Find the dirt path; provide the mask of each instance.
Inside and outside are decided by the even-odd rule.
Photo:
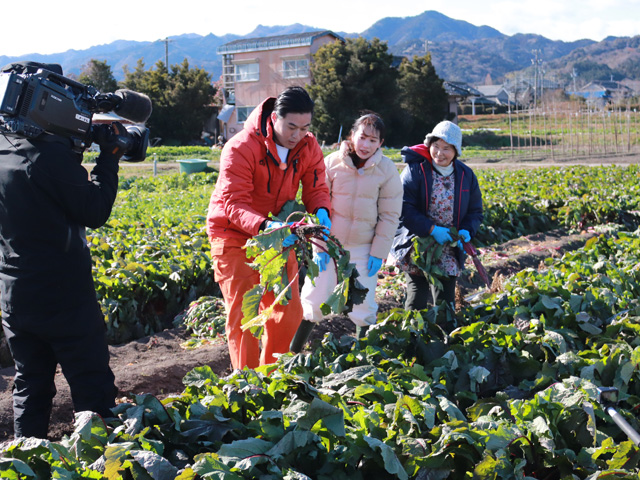
[[[523,156],[519,159],[511,159],[507,158],[499,160],[484,158],[463,158],[463,161],[472,168],[484,169],[489,168],[501,170],[508,170],[531,169],[543,167],[597,166],[604,165],[610,165],[625,166],[640,163],[640,155],[636,154],[620,154],[603,157],[588,157],[560,158],[553,160],[547,157],[541,158],[530,158]]]
[[[483,169],[488,168],[503,170],[513,170],[530,168],[568,166],[580,165],[585,166],[610,165],[618,165],[622,166],[640,163],[640,155],[634,154],[621,154],[605,157],[577,157],[573,158],[559,157],[554,161],[550,158],[531,158],[526,155],[522,155],[517,159],[508,159],[498,160],[487,158],[462,157],[463,161],[473,168]],[[121,162],[120,175],[126,177],[142,175],[147,176],[153,173],[153,164],[149,162],[133,163]],[[159,175],[177,173],[179,172],[179,165],[176,161],[157,162],[156,168]],[[210,161],[209,167],[217,169],[219,161]],[[84,165],[90,170],[93,164]]]

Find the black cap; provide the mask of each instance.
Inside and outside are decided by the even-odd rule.
[[[21,74],[27,74],[36,73],[38,69],[42,69],[47,70],[60,75],[63,75],[63,71],[61,65],[53,63],[44,63],[28,61],[22,61],[9,64],[3,67],[1,71],[4,72],[8,72],[12,71]]]

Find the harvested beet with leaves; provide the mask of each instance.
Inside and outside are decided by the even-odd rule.
[[[278,217],[271,216],[275,220],[285,223],[284,226],[268,229],[248,240],[245,246],[251,267],[260,272],[260,283],[250,290],[244,295],[242,309],[243,313],[242,330],[250,330],[258,339],[262,335],[264,324],[271,315],[276,305],[285,304],[291,299],[291,288],[300,275],[302,268],[306,267],[305,277],[313,279],[319,275],[319,268],[313,261],[314,249],[328,254],[336,266],[337,284],[331,295],[320,307],[323,313],[348,313],[354,304],[359,304],[363,302],[368,290],[357,280],[358,274],[355,264],[351,263],[349,254],[335,237],[331,236],[325,227],[316,223],[316,217],[300,210],[300,206],[291,201],[286,203]],[[294,278],[289,279],[286,270],[287,259],[293,254],[297,256],[300,267]],[[276,297],[273,304],[260,311],[261,300],[267,291],[273,291]],[[283,240],[293,233],[298,238],[293,245],[283,248]]]

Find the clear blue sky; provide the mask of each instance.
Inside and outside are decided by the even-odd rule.
[[[531,2],[511,1],[443,0],[432,1],[416,0],[395,1],[385,0],[313,0],[309,1],[261,0],[247,0],[240,2],[222,2],[218,0],[179,0],[171,2],[112,2],[98,1],[53,3],[49,0],[33,0],[29,2],[4,1],[2,6],[3,34],[0,55],[16,56],[31,53],[49,54],[74,49],[79,50],[117,40],[155,41],[169,36],[190,33],[223,35],[229,33],[244,35],[250,32],[259,24],[272,26],[299,23],[319,28],[358,34],[381,18],[414,16],[426,10],[435,10],[452,18],[478,25],[488,25],[508,35],[519,33],[536,33],[551,39],[569,41],[586,38],[598,41],[608,36],[632,36],[640,34],[640,0],[538,0]],[[32,33],[24,31],[27,25]]]

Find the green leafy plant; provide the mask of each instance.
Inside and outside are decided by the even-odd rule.
[[[425,311],[394,310],[380,314],[364,339],[328,336],[308,354],[283,355],[277,363],[220,377],[208,367],[197,367],[185,376],[183,393],[160,400],[150,395],[137,395],[114,409],[115,418],[105,421],[90,412],[77,413],[75,431],[59,443],[24,438],[3,445],[0,461],[1,478],[175,478],[179,479],[214,478],[232,479],[279,478],[303,479],[432,478],[498,480],[546,478],[594,479],[599,478],[639,478],[640,450],[613,423],[596,399],[596,386],[613,386],[619,389],[618,413],[637,431],[640,427],[636,413],[640,400],[640,268],[640,232],[620,232],[616,237],[596,236],[581,249],[546,263],[545,270],[526,269],[508,280],[500,293],[486,295],[481,302],[457,313],[458,327],[449,333],[441,326],[452,312],[438,306]]]
[[[292,202],[287,202],[279,217],[272,217],[276,220],[282,222],[284,226],[270,228],[248,240],[245,247],[247,256],[251,261],[250,266],[260,272],[260,283],[244,294],[242,309],[244,316],[242,323],[243,330],[249,329],[258,339],[262,334],[264,324],[271,315],[276,305],[286,305],[291,298],[291,288],[299,278],[302,268],[306,266],[306,277],[312,280],[318,276],[319,270],[313,259],[314,250],[327,253],[336,266],[337,284],[329,298],[320,306],[324,314],[349,312],[354,304],[362,303],[368,290],[357,280],[358,274],[355,264],[351,263],[349,252],[343,248],[338,239],[328,234],[323,226],[319,225],[316,217],[303,212]],[[296,255],[299,262],[299,268],[294,277],[289,280],[286,266],[290,255]],[[260,311],[260,304],[266,291],[272,291],[275,296],[274,302]],[[284,248],[283,242],[291,233],[298,237],[293,245]],[[292,221],[296,217],[301,217],[296,221]]]
[[[92,252],[94,281],[107,325],[107,335],[111,343],[120,343],[154,333],[170,326],[173,319],[193,301],[203,295],[214,295],[218,289],[211,272],[210,245],[207,238],[204,211],[218,175],[199,173],[189,176],[177,174],[151,178],[138,178],[122,180],[111,218],[102,228],[88,230],[87,239]]]
[[[149,395],[137,395],[114,409],[114,419],[105,420],[86,412],[77,414],[74,432],[59,442],[23,438],[1,445],[0,477],[10,479],[75,478],[237,479],[276,478],[333,480],[378,478],[519,479],[637,479],[640,472],[640,452],[595,400],[597,386],[613,386],[619,390],[618,411],[635,430],[640,430],[637,412],[640,405],[640,231],[593,237],[580,249],[545,261],[538,269],[524,269],[506,280],[501,291],[483,295],[473,304],[455,313],[456,329],[443,328],[453,313],[439,305],[421,312],[397,309],[381,313],[365,338],[327,336],[309,354],[283,355],[276,364],[219,377],[208,367],[198,367],[184,377],[184,392],[161,400]],[[184,222],[182,232],[151,251],[142,238],[132,242],[139,221],[151,222],[146,211],[158,211],[159,199],[132,186],[130,202],[150,209],[123,208],[111,229],[122,233],[103,250],[94,244],[102,265],[133,257],[159,266],[154,280],[162,284],[170,275],[163,253],[178,237],[205,237],[200,223],[190,219],[207,200],[197,198],[191,211],[184,202],[204,192],[190,189],[169,199],[178,206],[165,212],[168,224]],[[614,194],[616,188],[632,193],[629,198],[618,195],[619,205],[630,207],[637,196],[637,166],[626,169],[598,169],[583,183],[579,171],[567,170],[565,177],[581,197],[590,191]],[[541,188],[545,181],[564,192],[557,177],[546,179],[530,173],[528,190],[516,175],[506,176],[520,185],[507,195],[546,195],[548,212],[557,211],[555,187]],[[145,298],[145,279],[141,274],[137,284],[104,286],[105,299],[124,302]],[[194,254],[186,252],[175,264],[189,261]],[[149,233],[159,237],[161,221]],[[488,207],[499,213],[495,202]]]
[[[475,248],[471,243],[464,242],[464,239],[458,234],[458,230],[454,227],[449,227],[449,233],[452,238],[452,242],[442,245],[438,244],[434,237],[430,236],[426,237],[415,237],[413,240],[413,248],[411,257],[413,262],[421,271],[430,284],[435,288],[442,289],[442,281],[447,276],[438,265],[446,245],[452,248],[459,248],[458,242],[462,242],[465,254],[470,256],[483,282],[490,287],[490,281],[486,270],[478,258],[478,253]]]
[[[443,253],[445,245],[441,245],[431,236],[425,237],[415,237],[413,240],[413,248],[411,257],[413,264],[417,266],[422,272],[429,283],[438,289],[443,289],[441,280],[445,278],[446,274],[438,265]],[[456,248],[459,237],[456,227],[450,227],[449,230],[452,240],[448,246]]]
[[[224,340],[226,321],[226,313],[224,301],[221,297],[209,296],[204,296],[192,302],[187,310],[174,318],[174,325],[183,325],[190,334],[192,338],[184,342],[182,346],[186,348],[195,348],[212,341]]]

